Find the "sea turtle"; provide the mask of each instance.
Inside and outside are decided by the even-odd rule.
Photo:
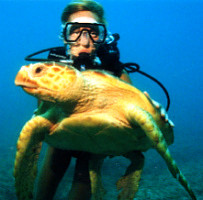
[[[92,199],[97,200],[103,199],[103,193],[100,172],[102,164],[102,159],[106,156],[114,156],[123,155],[132,161],[131,165],[127,168],[126,173],[117,183],[117,188],[122,190],[117,198],[121,200],[129,200],[133,199],[137,190],[143,165],[143,160],[140,156],[139,152],[144,152],[153,147],[163,157],[171,173],[182,185],[186,189],[193,200],[197,199],[196,198],[185,178],[178,168],[169,151],[168,147],[173,141],[173,129],[168,123],[163,121],[149,98],[139,90],[131,85],[103,71],[93,70],[89,70],[81,72],[72,67],[52,62],[54,63],[39,63],[23,66],[18,73],[15,80],[15,84],[22,87],[27,93],[36,97],[42,101],[41,105],[33,118],[26,123],[23,128],[18,139],[14,173],[17,195],[20,200],[27,200],[33,198],[33,190],[34,182],[37,172],[37,161],[41,148],[42,140],[54,147],[69,150],[77,150],[91,153],[90,166],[90,175],[92,191]]]

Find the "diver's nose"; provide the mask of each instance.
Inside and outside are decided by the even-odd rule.
[[[80,44],[86,46],[90,44],[90,37],[88,32],[87,31],[83,31],[79,39],[80,40]]]

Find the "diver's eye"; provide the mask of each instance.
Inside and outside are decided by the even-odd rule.
[[[98,38],[98,33],[94,31],[91,31],[90,34],[93,38]]]

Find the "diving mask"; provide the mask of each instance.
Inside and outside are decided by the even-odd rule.
[[[88,34],[93,43],[103,43],[105,40],[107,35],[107,31],[105,26],[104,24],[94,23],[83,23],[73,22],[69,22],[67,23],[66,23],[64,28],[63,31],[63,37],[65,41],[69,43],[78,41],[78,40],[81,36],[81,35],[85,33]]]

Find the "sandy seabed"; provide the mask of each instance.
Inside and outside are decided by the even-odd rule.
[[[189,200],[190,198],[186,191],[183,188],[176,179],[174,179],[168,170],[164,162],[160,156],[153,149],[145,153],[145,165],[139,189],[136,196],[135,200]],[[181,153],[181,147],[178,149],[173,150],[172,155],[175,155],[175,159],[180,169],[186,177],[192,188],[198,200],[203,200],[203,158],[202,160],[203,151],[200,149],[195,149],[191,152],[187,152]],[[13,166],[15,155],[16,150],[14,146],[10,147],[0,147],[0,200],[16,200],[14,184],[13,171]],[[107,158],[104,163],[102,173],[103,183],[107,193],[104,200],[116,200],[118,193],[115,184],[118,179],[123,175],[125,170],[129,163],[127,160],[121,157],[116,157],[111,159]],[[55,196],[54,200],[66,200],[67,192],[70,188],[74,166],[74,158],[72,163],[62,181]],[[39,165],[41,164],[44,150],[39,160]]]

